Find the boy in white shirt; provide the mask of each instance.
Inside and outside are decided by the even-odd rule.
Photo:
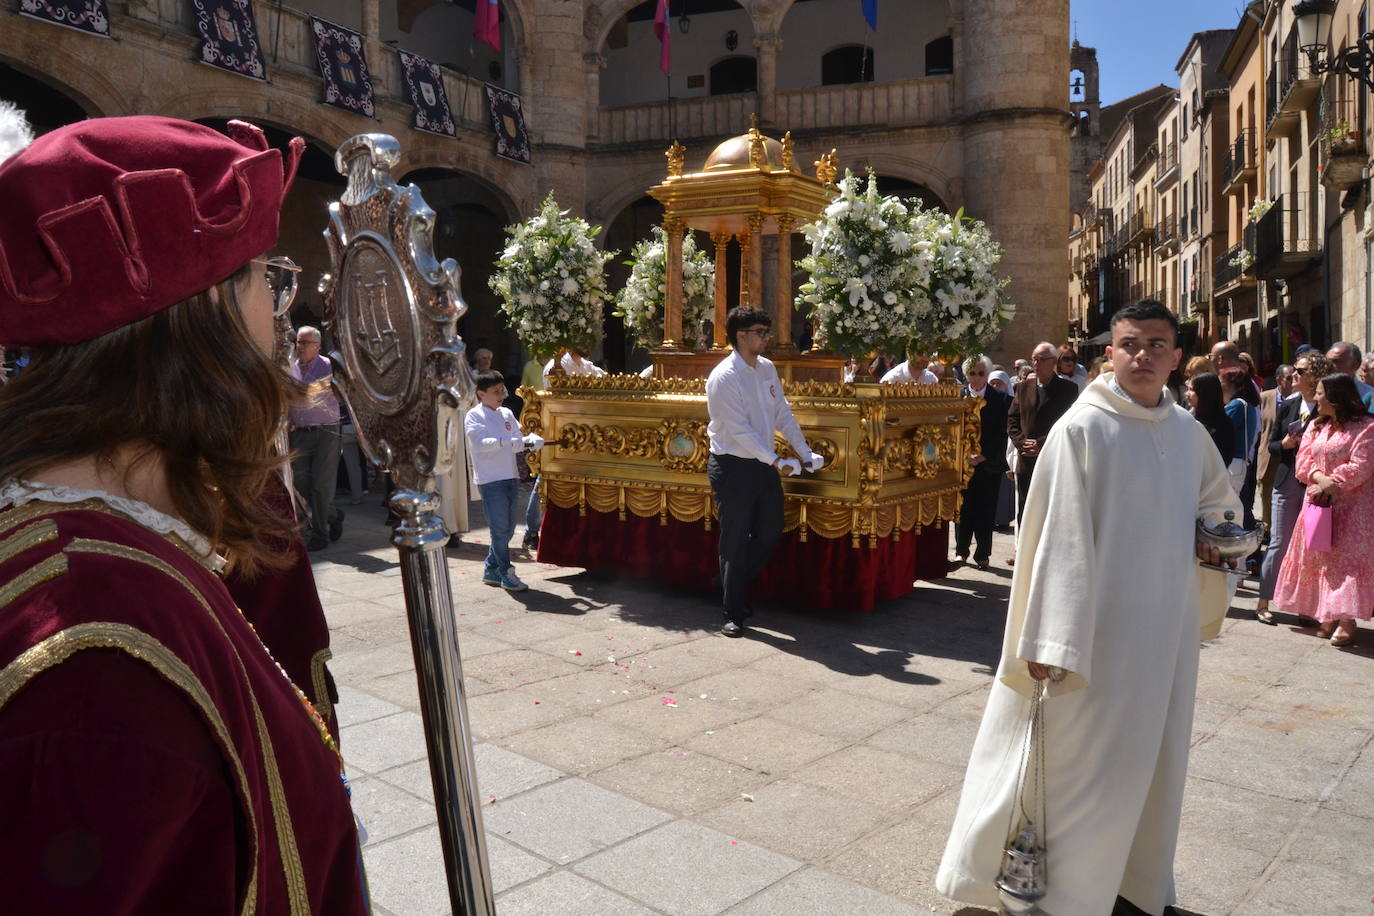
[[[480,492],[489,526],[491,542],[484,566],[483,584],[502,587],[510,591],[524,591],[528,586],[515,575],[509,556],[509,542],[514,532],[518,479],[516,455],[524,450],[542,448],[543,439],[536,434],[522,435],[513,413],[501,405],[508,395],[501,372],[493,370],[479,373],[476,378],[478,404],[467,413],[464,424],[466,439],[473,469],[473,481]]]

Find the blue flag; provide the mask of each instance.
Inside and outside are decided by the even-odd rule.
[[[861,0],[863,14],[870,28],[876,31],[877,25],[877,0]]]

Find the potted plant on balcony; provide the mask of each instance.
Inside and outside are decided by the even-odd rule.
[[[597,250],[592,241],[601,229],[560,210],[551,192],[535,216],[507,228],[508,242],[496,263],[488,285],[502,300],[502,308],[525,348],[536,354],[557,354],[568,348],[594,346],[600,333],[603,303],[608,299],[603,265],[617,252]]]
[[[1362,180],[1363,171],[1367,164],[1367,157],[1363,151],[1361,134],[1344,119],[1340,119],[1331,127],[1320,135],[1319,139],[1326,150],[1326,155],[1319,165],[1321,183],[1328,188],[1342,189]]]
[[[859,178],[846,171],[836,199],[815,222],[802,227],[813,250],[797,264],[810,275],[801,286],[797,306],[809,306],[827,347],[854,354],[912,352],[958,354],[976,351],[999,332],[1015,311],[994,268],[1003,253],[982,222],[921,208],[920,203],[878,194],[875,176],[870,172],[864,189]]]
[[[653,349],[662,344],[664,306],[666,295],[666,237],[662,228],[654,226],[652,238],[637,242],[632,252],[630,277],[618,296],[615,314],[623,319],[627,329],[642,348]],[[703,328],[713,310],[715,285],[714,268],[706,253],[697,249],[693,234],[688,232],[683,240],[682,257],[683,306],[682,333],[684,346],[695,350],[705,342]]]

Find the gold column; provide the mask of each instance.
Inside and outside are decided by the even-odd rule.
[[[792,305],[791,284],[791,236],[794,223],[793,217],[785,214],[776,218],[778,233],[778,246],[776,272],[775,307],[776,311],[774,347],[780,345],[790,348],[794,345],[791,334]]]
[[[726,332],[728,281],[728,245],[733,235],[727,232],[714,232],[710,237],[715,247],[715,275],[713,337],[713,348],[719,350],[726,345]]]
[[[762,307],[762,302],[757,297],[762,295],[762,228],[765,217],[758,212],[748,216],[749,240],[747,264],[748,268],[748,297],[744,296],[745,284],[741,283],[741,301],[751,306]],[[742,251],[742,267],[745,262]]]
[[[751,242],[753,236],[749,233],[735,235],[740,247],[739,295],[738,302],[739,306],[747,306],[752,304],[750,300],[750,284]]]
[[[665,274],[666,295],[665,299],[663,349],[679,349],[682,335],[682,319],[683,297],[682,272],[683,223],[678,216],[664,216],[663,227],[666,235]]]

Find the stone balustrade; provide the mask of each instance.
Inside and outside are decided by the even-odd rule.
[[[946,123],[953,117],[953,76],[935,76],[903,81],[855,84],[782,91],[775,95],[777,124],[792,131],[839,129],[858,127],[915,127]],[[599,109],[597,142],[614,144],[730,136],[741,132],[758,105],[756,93],[741,93]]]

